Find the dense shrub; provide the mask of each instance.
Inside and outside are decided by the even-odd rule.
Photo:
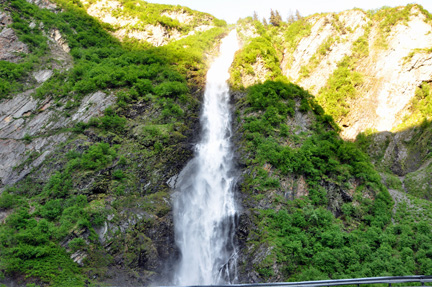
[[[265,242],[274,248],[269,256],[254,266],[261,276],[268,279],[275,275],[274,266],[279,267],[285,279],[295,281],[308,280],[420,274],[430,269],[430,262],[424,257],[432,245],[432,232],[430,227],[423,229],[426,235],[422,237],[424,244],[417,245],[415,231],[428,225],[424,219],[413,220],[408,213],[393,215],[396,224],[392,223],[392,200],[367,156],[353,143],[343,141],[332,127],[334,123],[312,99],[308,93],[297,86],[282,82],[266,82],[249,87],[246,98],[242,105],[242,130],[245,140],[243,150],[247,157],[248,168],[252,171],[245,176],[243,188],[257,201],[264,199],[267,204],[271,204],[271,208],[255,209],[258,235],[257,246]],[[282,188],[281,182],[302,176],[306,182],[308,195],[291,201],[274,195],[288,190]],[[287,120],[301,110],[302,114],[313,114],[316,121],[310,126],[311,132],[294,134],[295,126],[286,126]],[[329,202],[335,191],[323,187],[330,185],[337,187],[339,192],[343,190],[352,192],[352,199],[342,203],[336,217],[330,210]],[[356,188],[351,187],[350,182],[356,182]],[[267,203],[266,197],[272,198],[273,202]],[[293,108],[293,113],[286,111]]]
[[[75,150],[51,156],[48,170],[57,169],[46,182],[37,181],[31,175],[0,195],[0,209],[8,212],[7,222],[0,225],[0,277],[15,276],[37,280],[41,285],[68,286],[85,286],[83,271],[71,258],[71,252],[82,250],[89,251],[89,257],[100,249],[98,237],[93,228],[102,226],[106,220],[105,200],[99,200],[94,195],[98,193],[112,194],[116,199],[125,197],[137,179],[130,175],[130,168],[137,168],[135,163],[122,157],[117,161],[120,147],[116,143],[125,144],[122,148],[142,159],[153,162],[176,149],[170,146],[183,137],[182,132],[187,128],[182,119],[192,110],[197,111],[198,99],[190,93],[191,87],[202,86],[206,70],[204,54],[226,31],[226,22],[214,21],[218,27],[194,35],[162,47],[154,47],[149,44],[133,40],[126,40],[121,43],[110,35],[113,28],[89,16],[80,1],[70,0],[54,0],[58,7],[55,13],[22,0],[11,0],[0,5],[12,14],[14,21],[13,28],[20,39],[29,46],[30,54],[23,56],[19,63],[0,62],[0,99],[21,91],[27,83],[34,84],[29,76],[32,70],[50,62],[45,56],[48,46],[48,37],[54,28],[58,29],[69,46],[73,61],[70,70],[55,71],[51,78],[38,88],[35,97],[42,99],[50,97],[57,106],[61,106],[65,114],[70,114],[81,105],[81,100],[90,93],[101,90],[117,96],[117,102],[105,110],[103,116],[78,123],[71,129],[80,145]],[[189,33],[189,29],[214,20],[208,14],[195,12],[184,7],[161,5],[142,2],[139,9],[135,1],[121,0],[125,8],[122,14],[134,17],[138,15],[144,23],[158,23],[170,29],[177,29],[183,34]],[[149,122],[139,123],[149,128],[136,133],[128,122],[136,111],[141,112],[142,105],[149,105]],[[202,17],[187,25],[162,15],[165,10],[180,10]],[[139,168],[150,175],[155,165],[140,163]],[[129,137],[139,137],[143,142],[134,139],[134,150],[126,143]],[[67,151],[74,142],[66,141],[60,151]],[[24,137],[24,141],[31,142],[33,137]],[[98,263],[91,262],[86,266],[94,266]],[[35,29],[30,28],[31,21],[35,24]]]

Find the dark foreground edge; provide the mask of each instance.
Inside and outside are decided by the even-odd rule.
[[[265,286],[273,287],[282,287],[286,286],[293,287],[299,286],[300,287],[311,287],[330,286],[351,285],[355,285],[359,286],[362,284],[388,284],[390,287],[392,284],[403,283],[412,283],[416,282],[421,283],[422,286],[432,286],[432,284],[426,284],[432,282],[432,275],[416,275],[414,276],[406,276],[384,277],[374,277],[366,278],[346,279],[326,280],[314,281],[292,282],[264,283],[241,284],[223,285],[202,285],[182,286],[185,287],[202,287],[206,286],[219,287],[267,287]],[[159,286],[162,287],[175,287],[173,286]]]

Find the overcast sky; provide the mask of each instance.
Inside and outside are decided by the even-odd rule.
[[[229,23],[235,23],[238,19],[253,15],[255,10],[260,18],[264,17],[268,18],[270,13],[270,9],[278,10],[285,21],[290,12],[295,12],[296,8],[302,16],[325,12],[338,12],[349,9],[356,8],[361,8],[365,10],[374,9],[384,6],[388,6],[392,7],[404,5],[411,3],[417,3],[421,5],[430,12],[432,12],[432,0],[420,0],[416,1],[398,0],[315,0],[145,0],[146,2],[179,5],[186,6],[192,9],[212,14],[218,18],[226,20]]]

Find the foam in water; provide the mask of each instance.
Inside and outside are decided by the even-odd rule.
[[[219,56],[211,66],[208,72],[201,121],[202,130],[201,141],[197,144],[195,158],[189,162],[180,174],[176,186],[177,191],[174,200],[174,218],[176,242],[181,252],[181,259],[177,267],[174,280],[175,285],[202,285],[232,283],[236,280],[236,250],[233,240],[235,224],[236,206],[233,191],[235,180],[233,169],[233,153],[231,147],[231,118],[229,100],[229,88],[227,82],[229,75],[228,69],[232,63],[235,53],[239,48],[235,31],[232,31],[222,42]]]

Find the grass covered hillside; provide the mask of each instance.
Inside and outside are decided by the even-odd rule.
[[[169,279],[163,271],[169,271],[178,255],[173,240],[173,231],[168,180],[179,172],[192,155],[191,149],[198,123],[199,105],[207,66],[205,53],[211,53],[226,30],[222,22],[204,31],[198,31],[185,38],[157,48],[140,41],[120,41],[113,36],[111,27],[88,15],[84,4],[74,1],[56,0],[49,11],[22,0],[2,2],[0,9],[11,21],[5,29],[11,29],[19,42],[29,47],[26,53],[21,53],[18,61],[0,61],[1,92],[0,105],[11,110],[1,110],[2,124],[0,128],[2,169],[0,204],[0,284],[14,282],[23,286],[81,286],[101,283],[142,285],[157,279]],[[168,13],[178,11],[178,7],[152,5],[143,3],[143,8],[129,10],[132,16],[145,18],[162,9]],[[26,106],[22,112],[13,110],[20,105]],[[47,76],[42,80],[37,77],[42,73]],[[201,13],[185,10],[195,16]],[[14,150],[7,154],[6,147]]]

